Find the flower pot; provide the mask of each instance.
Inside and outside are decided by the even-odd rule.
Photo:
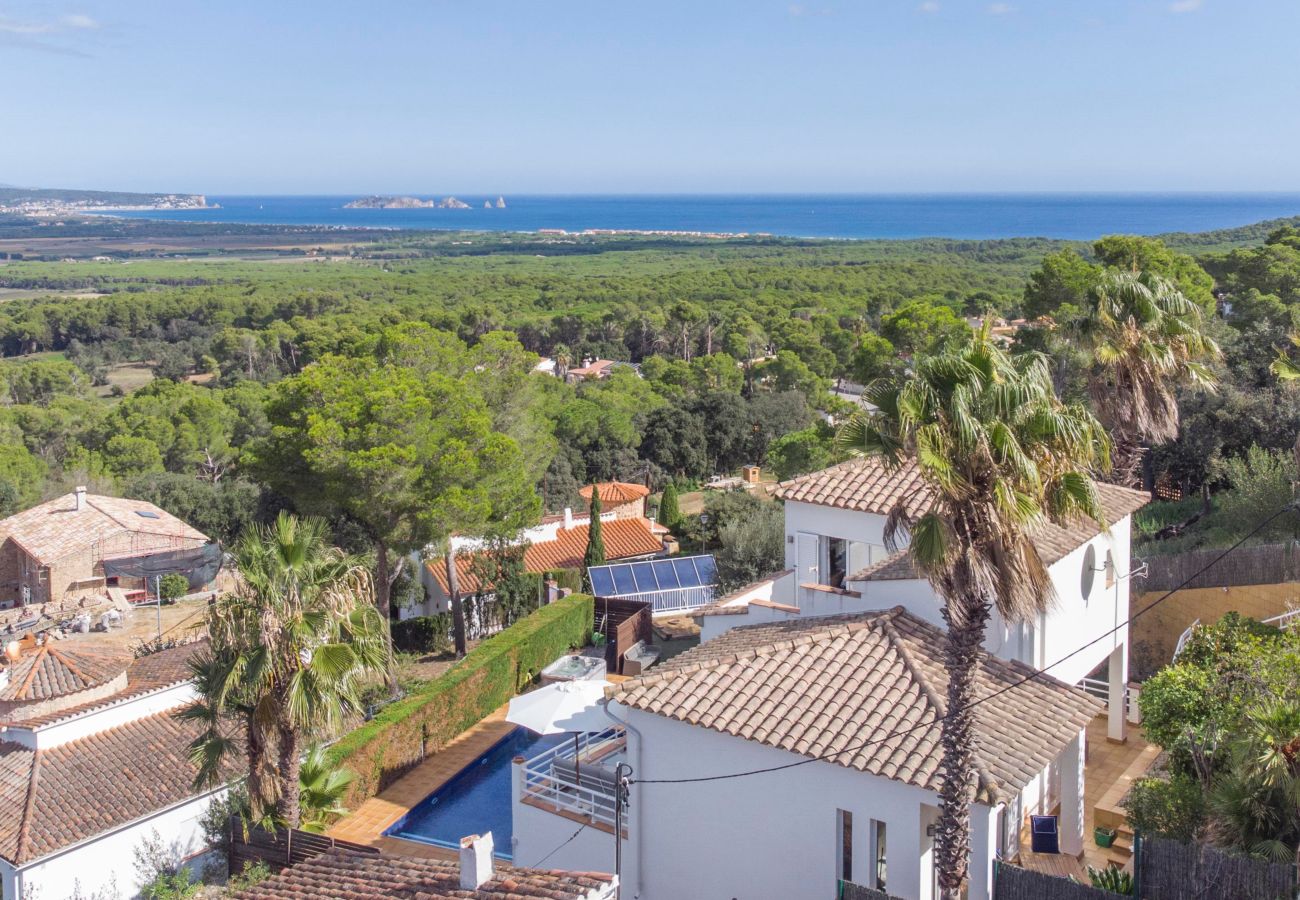
[[[1115,840],[1117,832],[1113,829],[1098,827],[1094,829],[1094,840],[1098,847],[1105,848],[1110,848]]]

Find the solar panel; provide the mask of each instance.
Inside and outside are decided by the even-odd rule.
[[[615,582],[609,567],[592,567],[589,572],[593,590],[597,596],[610,596],[616,593]]]
[[[669,560],[677,579],[682,587],[700,587],[700,581],[693,558],[683,558],[681,559]]]
[[[689,592],[692,603],[701,604],[711,599],[716,578],[716,565],[712,555],[672,558],[592,567],[589,572],[593,589],[598,596],[625,597],[680,590]]]

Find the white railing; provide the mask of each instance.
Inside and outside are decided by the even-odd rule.
[[[651,603],[653,614],[696,609],[713,601],[715,590],[713,586],[703,587],[681,588],[625,595],[619,599]]]
[[[1093,696],[1109,703],[1109,681],[1089,677],[1085,677],[1076,685]]]
[[[1262,624],[1269,624],[1279,628],[1285,628],[1300,618],[1300,607],[1278,615],[1261,620]],[[1179,636],[1173,656],[1173,660],[1176,661],[1191,638],[1194,630],[1200,623],[1199,617]]]
[[[1279,615],[1262,620],[1263,623],[1273,625],[1279,628],[1284,628],[1300,617],[1300,608],[1291,610]]]
[[[616,804],[616,787],[613,777],[613,767],[599,764],[597,760],[617,753],[625,744],[625,734],[620,728],[610,728],[603,732],[578,735],[576,750],[572,740],[568,740],[523,763],[522,796],[534,804],[581,816],[596,824],[614,828]]]
[[[1180,636],[1177,642],[1173,656],[1175,662],[1192,636],[1194,629],[1201,623],[1198,617]]]

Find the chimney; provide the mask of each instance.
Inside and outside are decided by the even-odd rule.
[[[493,878],[493,839],[491,831],[482,836],[470,835],[462,838],[460,842],[459,860],[460,878],[460,889],[470,891],[476,890]]]
[[[563,523],[564,530],[572,530],[574,526],[572,507],[566,507],[564,510],[564,525]]]
[[[86,496],[87,488],[83,485],[81,486],[77,486],[74,491],[75,499],[75,510],[80,511],[85,508]]]

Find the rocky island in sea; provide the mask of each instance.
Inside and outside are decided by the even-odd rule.
[[[419,208],[470,209],[468,204],[454,197],[448,197],[441,200],[416,198],[407,196],[390,197],[378,196],[372,196],[347,202],[344,206],[345,209],[396,209]]]

